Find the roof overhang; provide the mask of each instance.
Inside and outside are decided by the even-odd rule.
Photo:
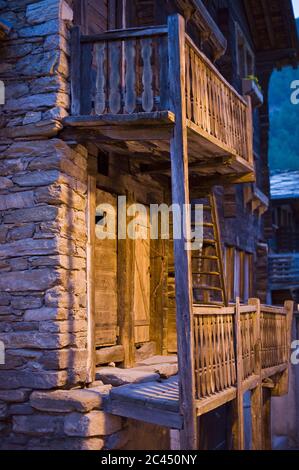
[[[299,44],[295,18],[291,0],[243,0],[257,55],[257,62],[260,67],[268,69],[279,68],[289,65],[296,67],[299,61]]]

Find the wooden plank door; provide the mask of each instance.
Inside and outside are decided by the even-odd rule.
[[[147,235],[147,239],[136,239],[134,242],[135,246],[134,250],[135,254],[134,267],[134,307],[133,305],[135,344],[147,342],[150,340],[150,236],[149,211],[146,217],[139,217],[138,223],[136,225],[136,231],[141,233]]]
[[[109,235],[114,236],[114,239],[99,239],[97,235],[97,230],[101,230],[101,226],[104,222],[103,216],[103,212],[99,210],[99,204],[110,204],[114,209],[114,227],[117,228],[117,197],[109,193],[97,189],[96,194],[96,227],[94,267],[95,271],[95,313],[96,347],[116,345],[118,332],[117,323],[117,303],[118,299],[117,295],[117,239],[111,227],[105,229]]]

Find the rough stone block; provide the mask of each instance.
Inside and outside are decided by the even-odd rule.
[[[71,343],[72,339],[71,335],[67,334],[48,334],[34,331],[32,332],[24,332],[0,334],[0,340],[2,340],[7,348],[25,348],[48,349],[53,349],[62,348],[67,346]]]
[[[37,321],[58,320],[66,320],[68,317],[68,310],[64,309],[53,308],[45,307],[41,307],[43,308],[35,309],[37,308],[33,309],[26,310],[25,314],[24,315],[24,321]]]
[[[39,269],[31,271],[21,271],[16,274],[15,272],[7,272],[1,273],[0,280],[0,290],[8,292],[33,291],[43,291],[52,287],[58,283],[59,277],[56,271],[46,269]]]
[[[128,369],[122,369],[114,367],[104,367],[96,369],[96,379],[102,380],[104,384],[110,384],[114,386],[119,386],[127,384],[136,383],[152,382],[159,379],[159,375],[155,373],[134,368]]]
[[[0,379],[0,388],[8,390],[15,389],[23,387],[42,390],[47,389],[51,389],[64,386],[68,383],[70,379],[69,377],[70,371],[61,371],[57,372],[47,371],[48,372],[40,371],[36,372],[31,370],[1,370]]]
[[[10,391],[4,390],[0,390],[0,400],[5,401],[3,402],[21,403],[25,401],[28,397],[29,393],[29,389],[20,389],[18,390],[8,390]]]
[[[63,418],[58,416],[38,415],[34,416],[17,416],[13,417],[13,431],[17,433],[21,433],[29,435],[45,435],[62,433]]]
[[[90,389],[60,390],[52,392],[33,392],[30,398],[31,405],[36,409],[41,411],[58,412],[56,413],[63,412],[63,413],[76,411],[81,412],[87,412],[96,409],[101,409],[103,404],[103,399],[108,395],[111,388],[110,386],[103,386],[98,388]]]
[[[122,426],[122,421],[119,417],[107,414],[102,411],[91,411],[89,414],[72,413],[65,418],[64,431],[69,436],[85,437],[94,436],[102,436],[109,435],[115,432],[120,430]]]
[[[29,440],[27,445],[27,449],[32,450],[76,450],[97,451],[102,449],[104,444],[103,439],[99,438],[74,438],[68,437],[67,439],[63,438],[59,439],[51,438],[53,439],[37,438],[33,438]]]
[[[87,354],[87,350],[85,349],[82,350],[78,349],[61,349],[63,350],[45,351],[44,352],[40,360],[40,362],[44,368],[49,369],[56,369],[54,370],[63,369],[68,369],[71,367],[78,370],[86,368]]]
[[[19,209],[29,207],[33,207],[34,205],[34,195],[32,191],[27,191],[25,192],[21,192],[5,195],[1,195],[0,202],[0,210],[17,209]]]
[[[40,297],[26,296],[20,296],[16,297],[11,298],[11,304],[14,309],[37,309],[42,306],[42,300]]]
[[[8,224],[15,223],[38,222],[52,221],[57,218],[58,212],[58,208],[56,207],[44,205],[40,205],[29,209],[19,209],[9,213],[9,214],[4,215],[3,221]]]

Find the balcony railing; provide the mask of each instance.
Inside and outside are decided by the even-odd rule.
[[[256,387],[258,382],[277,373],[281,372],[288,367],[290,347],[290,336],[293,308],[292,302],[286,302],[284,307],[277,307],[260,305],[258,300],[254,299],[247,305],[240,305],[225,307],[194,306],[194,358],[195,396],[200,414],[207,411],[205,402],[208,398],[209,410],[219,406],[219,396],[222,396],[221,404],[236,398],[237,389],[241,388],[242,393]]]
[[[299,286],[299,253],[281,253],[277,254],[273,254],[269,255],[269,275],[271,287],[273,289],[288,289],[292,287]]]
[[[112,31],[96,36],[80,36],[79,28],[74,28],[72,42],[72,115],[83,115],[96,116],[100,115],[115,116],[128,116],[143,113],[155,113],[163,111],[172,111],[171,101],[175,98],[170,96],[169,80],[180,80],[180,77],[169,76],[169,49],[171,45],[167,26],[139,28]],[[222,76],[216,68],[185,33],[185,57],[186,109],[187,126],[212,145],[228,154],[241,158],[251,165],[253,161],[252,140],[252,124],[250,99],[244,99]]]

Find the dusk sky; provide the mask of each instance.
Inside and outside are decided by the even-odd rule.
[[[293,4],[296,18],[297,17],[299,17],[299,0],[292,0],[293,2]]]

